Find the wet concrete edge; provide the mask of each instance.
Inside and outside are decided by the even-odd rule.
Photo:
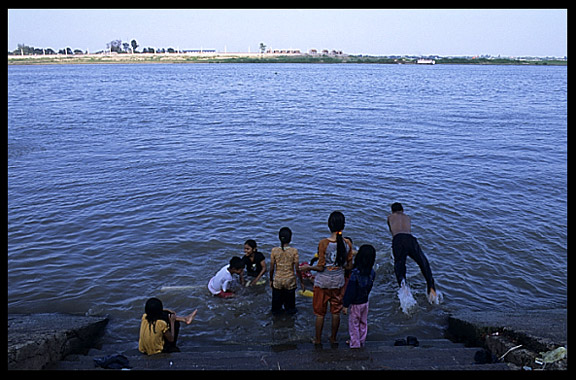
[[[88,349],[94,346],[98,339],[104,334],[105,328],[109,320],[108,316],[94,317],[55,313],[46,314],[8,314],[8,370],[19,369],[36,370],[45,368],[49,364],[60,360],[67,355],[77,353],[86,353]]]
[[[540,311],[480,312],[472,312],[462,311],[448,315],[448,326],[445,334],[448,339],[475,347],[482,347],[489,351],[494,357],[526,369],[567,369],[567,358],[561,360],[554,363],[549,363],[544,366],[535,362],[537,357],[541,357],[541,352],[547,352],[560,347],[567,347],[567,309],[551,309]]]

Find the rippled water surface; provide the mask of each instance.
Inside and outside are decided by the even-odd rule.
[[[264,342],[308,341],[314,332],[311,298],[297,297],[297,317],[275,319],[270,315],[271,293],[268,285],[246,289],[234,300],[212,299],[206,287],[208,280],[234,255],[241,255],[245,239],[255,239],[268,259],[280,228],[289,225],[302,260],[312,258],[319,240],[328,235],[327,218],[332,210],[341,210],[347,218],[345,234],[353,238],[355,246],[371,243],[378,251],[376,284],[370,298],[369,339],[385,339],[408,334],[436,337],[441,331],[443,310],[489,310],[565,308],[567,302],[567,67],[255,64],[8,66],[8,312],[64,312],[111,315],[110,332],[116,339],[136,340],[146,298],[157,295],[167,307],[186,313],[199,308],[195,324],[181,329],[181,341]],[[425,300],[425,282],[416,265],[408,260],[408,279],[420,306],[408,317],[399,308],[390,251],[391,239],[385,222],[391,202],[400,201],[412,218],[413,230],[429,260],[445,302],[432,308]],[[346,337],[347,325],[344,316],[340,336]],[[163,286],[188,287],[162,291]]]

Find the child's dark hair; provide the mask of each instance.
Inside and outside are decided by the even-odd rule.
[[[286,249],[285,248],[285,245],[289,244],[291,240],[292,232],[289,227],[284,227],[279,230],[279,239],[281,243],[282,250]]]
[[[328,225],[331,232],[338,232],[337,237],[337,253],[335,261],[335,265],[342,267],[346,262],[348,248],[342,237],[342,231],[345,225],[345,219],[344,214],[338,211],[335,211],[330,214],[328,221]]]
[[[396,202],[391,205],[391,210],[392,212],[396,212],[403,211],[403,207],[401,203],[397,202]]]
[[[153,328],[155,333],[155,323],[158,319],[162,319],[163,313],[163,305],[161,301],[157,298],[151,298],[146,301],[145,307],[146,319],[149,324],[149,328]]]
[[[354,263],[354,268],[358,269],[361,275],[367,276],[370,275],[372,269],[375,262],[376,254],[375,248],[371,245],[367,244],[361,246],[355,258]]]
[[[243,269],[244,267],[244,263],[240,257],[235,256],[233,257],[232,257],[229,263],[230,267],[234,269]]]
[[[254,253],[258,252],[257,251],[257,245],[256,241],[252,239],[249,239],[245,241],[244,245],[247,245],[251,247],[252,248]]]
[[[151,323],[162,317],[163,305],[161,301],[157,298],[151,298],[149,299],[148,299],[145,305],[145,313],[147,314],[146,319]]]

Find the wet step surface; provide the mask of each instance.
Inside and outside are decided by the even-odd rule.
[[[109,345],[100,350],[93,349],[86,355],[71,355],[54,365],[49,369],[75,370],[102,369],[94,365],[94,359],[112,355],[121,354],[127,357],[132,370],[505,370],[510,369],[506,363],[488,364],[475,364],[474,357],[479,348],[468,348],[461,344],[454,343],[446,339],[420,340],[418,347],[408,346],[394,346],[394,341],[368,341],[363,349],[351,349],[343,342],[333,346],[326,343],[322,346],[316,346],[310,343],[289,344],[272,346],[266,345],[247,345],[203,344],[181,347],[181,352],[148,356],[140,353],[133,342]]]

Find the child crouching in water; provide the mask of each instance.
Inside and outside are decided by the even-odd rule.
[[[348,307],[350,312],[348,321],[350,338],[349,343],[350,348],[359,348],[364,346],[367,334],[367,318],[369,305],[368,301],[368,297],[373,285],[375,277],[375,273],[373,266],[375,262],[376,253],[373,245],[364,245],[360,247],[354,261],[354,266],[343,298],[344,314],[348,314]]]
[[[229,262],[229,264],[224,266],[218,271],[216,275],[211,278],[208,284],[208,288],[212,295],[222,298],[228,298],[234,296],[233,290],[235,282],[233,275],[234,274],[240,275],[240,282],[242,286],[244,282],[242,275],[244,267],[244,263],[240,257],[234,256]]]
[[[178,352],[179,350],[176,345],[180,324],[181,321],[189,325],[195,317],[197,310],[184,317],[177,316],[175,312],[163,308],[162,302],[156,298],[149,298],[145,305],[145,313],[142,317],[139,336],[139,351],[145,354],[151,355],[163,352]]]

